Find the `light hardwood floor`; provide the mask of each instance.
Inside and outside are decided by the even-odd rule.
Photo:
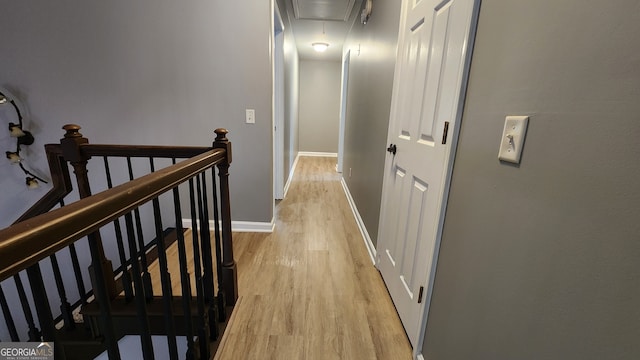
[[[336,158],[301,157],[287,197],[278,204],[276,229],[272,234],[249,233],[234,233],[234,247],[237,264],[240,300],[234,311],[234,317],[224,336],[216,358],[221,360],[242,359],[411,359],[411,347],[379,273],[372,264],[340,183],[340,176],[335,171]]]
[[[274,233],[233,233],[234,249],[238,270],[239,299],[216,355],[216,360],[261,359],[331,359],[396,360],[411,359],[411,347],[380,275],[372,263],[340,183],[340,175],[335,172],[336,158],[301,157],[287,197],[278,204],[276,211],[276,225]],[[174,295],[180,295],[179,266],[177,259],[177,247],[174,243],[167,251],[172,278]],[[156,262],[150,266],[155,294],[162,295]],[[189,235],[186,242],[188,253],[191,253],[191,240]],[[193,273],[193,262],[189,261],[189,272]]]

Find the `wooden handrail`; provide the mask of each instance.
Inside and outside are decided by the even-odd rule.
[[[60,144],[46,144],[45,149],[52,179],[52,189],[35,204],[17,219],[14,224],[47,212],[54,208],[67,195],[72,191],[72,183],[69,174],[68,166],[62,154],[62,150]],[[115,145],[101,144],[83,144],[80,149],[88,156],[144,157],[173,158],[188,158],[196,156],[210,150],[210,147],[183,146]]]
[[[93,232],[108,223],[193,177],[197,174],[213,166],[222,164],[229,159],[225,148],[216,148],[187,160],[78,201],[63,207],[18,223],[10,227],[0,231],[0,282],[25,269],[79,239]]]
[[[212,149],[209,147],[181,146],[164,146],[142,145],[119,145],[97,144],[81,144],[80,149],[85,155],[90,156],[146,157],[169,158],[190,158]]]

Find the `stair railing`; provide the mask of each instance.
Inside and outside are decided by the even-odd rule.
[[[231,156],[231,147],[224,129],[219,129],[212,148],[108,145],[94,145],[81,135],[77,125],[67,125],[60,145],[46,145],[47,155],[52,173],[54,188],[12,226],[0,232],[0,302],[11,341],[23,340],[17,332],[10,307],[1,285],[4,280],[13,277],[29,332],[29,341],[53,341],[61,345],[56,347],[56,358],[73,359],[75,355],[70,344],[78,344],[78,338],[70,335],[76,329],[56,255],[62,249],[69,248],[85,318],[85,326],[91,330],[90,338],[79,336],[95,346],[81,345],[96,351],[106,349],[110,359],[120,359],[118,340],[126,334],[140,335],[144,359],[153,359],[152,334],[166,335],[170,358],[178,359],[177,335],[185,335],[187,344],[187,359],[205,359],[211,355],[210,341],[218,336],[217,322],[226,320],[225,307],[234,305],[237,298],[237,277],[232,248],[228,172]],[[161,195],[173,199],[173,214],[180,272],[181,296],[173,296],[163,231],[163,207],[160,200]],[[139,209],[145,203],[153,208],[153,224],[156,234],[155,244],[161,280],[162,297],[155,297],[151,285]],[[111,264],[105,255],[100,230],[109,225],[114,227],[122,270],[115,282]],[[87,236],[91,257],[92,293],[87,293],[81,278],[74,243]],[[61,317],[55,320],[40,268],[45,258],[50,260],[61,301]],[[87,173],[87,162],[92,157],[103,157],[108,189],[92,196]],[[110,157],[122,157],[126,159],[130,181],[113,187],[109,162]],[[72,190],[66,162],[73,166],[81,200],[50,211],[58,203]],[[133,177],[131,157],[148,157],[151,173],[138,178]],[[192,254],[187,253],[182,220],[183,206],[188,207],[192,226]],[[20,275],[24,269],[27,275],[39,324],[38,329]],[[187,271],[188,257],[193,258],[196,296],[193,300],[190,275]],[[154,160],[157,156],[172,159],[173,165],[157,170]],[[124,316],[124,323],[129,323],[131,313],[137,316],[137,326],[125,326],[117,322],[118,316]],[[182,192],[188,193],[188,199],[181,201]],[[210,221],[213,225],[214,240],[210,235]],[[219,185],[215,178],[214,168],[218,169]],[[112,304],[118,307],[118,315],[112,311]],[[175,159],[190,157],[180,163]],[[176,318],[184,323],[176,326]],[[215,266],[211,255],[215,251]]]

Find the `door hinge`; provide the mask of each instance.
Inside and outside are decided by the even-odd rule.
[[[422,301],[423,296],[424,288],[422,285],[419,290],[418,301],[418,303],[421,303]]]
[[[449,122],[447,121],[445,121],[444,126],[444,128],[442,140],[442,144],[446,144],[447,143],[447,139],[449,126]]]

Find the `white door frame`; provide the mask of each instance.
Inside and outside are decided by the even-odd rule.
[[[344,143],[345,133],[346,117],[347,107],[348,87],[349,71],[350,61],[350,49],[343,56],[342,68],[341,99],[341,105],[339,129],[338,148],[338,152],[337,173],[343,173],[344,151]]]
[[[273,195],[274,199],[282,199],[284,196],[284,114],[284,104],[285,100],[284,87],[284,26],[277,1],[273,0],[273,34],[272,77],[273,89],[272,102],[273,122],[272,126],[273,130],[273,177],[274,191]]]
[[[468,81],[472,55],[475,39],[481,0],[471,0],[474,1],[468,42],[464,51],[468,53],[465,59],[463,74],[459,96],[458,106],[456,110],[456,124],[451,135],[451,145],[445,160],[445,178],[442,199],[440,206],[438,227],[431,268],[425,288],[426,294],[421,306],[419,315],[421,319],[417,343],[413,350],[414,359],[424,359],[422,353],[429,311],[433,293],[433,288],[437,266],[437,262],[441,243],[443,226],[446,214],[446,209],[450,188],[451,178],[459,135]],[[403,0],[402,4],[398,43],[398,51],[402,51],[405,40],[405,30],[408,10],[411,0]],[[380,235],[382,226],[388,199],[383,191],[380,211],[379,232]],[[400,103],[397,96],[392,96],[392,117]],[[400,62],[396,62],[395,74],[396,78],[402,73]],[[397,94],[400,87],[399,81],[394,81],[393,93]],[[380,261],[381,257],[377,256],[376,267]],[[385,170],[389,166],[388,159],[385,163]],[[390,132],[393,119],[390,119]],[[383,183],[383,189],[387,188]]]

